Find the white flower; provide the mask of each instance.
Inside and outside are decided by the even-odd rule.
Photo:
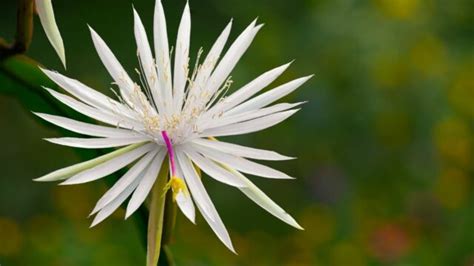
[[[221,54],[230,32],[232,20],[224,29],[201,64],[197,63],[192,75],[188,73],[190,33],[190,13],[188,5],[184,9],[177,36],[172,74],[165,18],[161,1],[157,0],[155,9],[154,24],[154,60],[144,28],[138,14],[134,11],[135,24],[134,29],[140,65],[141,86],[132,81],[105,43],[94,30],[90,29],[93,41],[99,56],[120,90],[118,101],[92,89],[78,81],[48,70],[43,72],[73,97],[48,89],[52,96],[73,109],[107,125],[95,125],[53,115],[36,113],[42,118],[58,126],[94,138],[52,138],[47,141],[66,146],[94,149],[100,148],[125,147],[94,159],[61,169],[36,179],[36,181],[48,181],[65,180],[62,184],[78,184],[100,179],[128,165],[133,165],[105,194],[98,202],[91,214],[96,214],[92,226],[102,221],[130,197],[125,217],[130,216],[143,202],[149,193],[156,179],[166,155],[169,155],[170,173],[169,186],[179,207],[186,217],[194,223],[195,217],[194,202],[210,226],[224,244],[233,251],[231,240],[195,168],[199,167],[204,173],[221,182],[238,188],[253,201],[278,218],[297,228],[302,229],[295,220],[246,178],[242,173],[276,179],[291,179],[287,174],[247,159],[266,160],[284,160],[293,159],[272,151],[257,149],[215,140],[213,137],[238,135],[259,131],[279,123],[294,114],[301,103],[285,103],[271,104],[292,92],[310,78],[309,76],[294,80],[253,97],[271,83],[288,68],[289,63],[265,72],[227,97],[223,97],[230,84],[229,75],[262,26],[253,21],[236,39],[220,59]]]

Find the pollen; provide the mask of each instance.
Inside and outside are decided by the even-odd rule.
[[[187,187],[183,179],[173,175],[165,187],[165,192],[169,190],[171,187],[173,194],[173,201],[176,201],[176,198],[177,196],[180,192],[187,193]]]

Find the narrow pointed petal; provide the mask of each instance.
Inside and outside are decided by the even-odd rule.
[[[195,139],[193,143],[226,153],[236,156],[260,160],[269,160],[273,161],[290,160],[295,158],[282,155],[276,152],[267,150],[252,148],[240,145],[219,141],[203,139]]]
[[[153,160],[151,164],[150,164],[138,186],[132,196],[128,204],[125,217],[127,218],[135,212],[139,208],[146,198],[150,192],[157,177],[162,165],[164,159],[166,155],[166,150],[162,149]]]
[[[188,74],[189,52],[190,43],[191,21],[189,7],[188,2],[186,4],[179,27],[177,36],[176,45],[174,68],[173,74],[174,78],[173,86],[174,92],[173,94],[174,106],[176,112],[181,110],[186,83]]]
[[[190,161],[186,158],[184,154],[180,152],[177,153],[179,163],[185,175],[185,180],[192,180],[192,182],[189,182],[192,195],[195,201],[197,206],[204,218],[218,237],[224,244],[230,250],[235,253],[235,251],[229,235],[220,217],[205,190],[200,179],[192,165]],[[199,184],[202,188],[205,194],[205,198],[197,198],[195,194],[196,190],[193,191],[193,187],[196,187],[190,184]],[[207,211],[204,209],[208,207],[210,208]]]
[[[163,112],[163,105],[161,91],[159,87],[159,83],[156,68],[155,61],[153,58],[148,39],[147,35],[142,22],[138,14],[134,8],[134,31],[138,52],[138,56],[148,85],[151,91],[153,99],[158,108],[158,110]]]
[[[78,121],[64,117],[47,114],[41,113],[33,113],[43,119],[55,125],[76,133],[97,137],[122,138],[132,137],[136,137],[137,133],[133,131],[129,130],[111,127],[102,126]]]
[[[239,189],[248,197],[258,205],[279,219],[292,226],[300,230],[304,230],[296,221],[296,220],[273,201],[263,192],[255,185],[243,175],[237,171],[229,167],[224,166],[226,169],[234,174],[245,182],[246,182],[247,186]]]
[[[120,113],[126,115],[130,117],[136,117],[135,113],[134,113],[129,109],[121,103],[93,89],[74,79],[69,78],[56,72],[50,71],[45,69],[41,69],[49,78],[62,88],[75,97],[85,103],[92,106],[102,110],[106,110],[112,113]]]
[[[158,76],[160,84],[159,88],[161,88],[163,97],[165,102],[171,102],[172,100],[171,68],[170,59],[166,20],[161,0],[156,0],[154,18],[154,40],[156,63],[158,71]]]
[[[102,62],[120,89],[122,96],[127,101],[131,104],[136,104],[136,101],[131,101],[131,95],[134,89],[134,84],[122,66],[109,48],[100,36],[90,27],[89,27],[93,42],[99,56]]]
[[[52,181],[63,180],[68,178],[78,173],[91,168],[108,161],[121,155],[128,152],[138,148],[143,144],[134,144],[109,153],[90,160],[57,170],[41,177],[33,180],[42,182],[47,181]]]
[[[184,215],[193,223],[195,223],[195,209],[191,195],[189,191],[186,186],[185,191],[180,191],[176,196],[176,201],[178,206]],[[179,164],[178,163],[176,169],[178,176],[184,176],[183,172]]]
[[[258,176],[270,178],[281,179],[293,179],[293,178],[284,173],[264,165],[253,162],[240,157],[235,156],[228,154],[206,147],[194,144],[192,146],[199,152],[210,159],[233,168],[242,172]]]
[[[296,109],[277,113],[245,122],[218,127],[205,130],[199,135],[202,137],[210,137],[238,135],[250,133],[260,131],[267,128],[271,127],[283,121],[291,116],[296,113],[300,109]]]
[[[238,187],[245,186],[245,183],[234,175],[225,170],[221,167],[212,161],[204,157],[196,152],[192,149],[185,149],[185,152],[194,163],[207,174],[216,180],[231,186]]]
[[[213,114],[212,115],[224,112],[234,107],[248,99],[266,87],[270,84],[277,78],[290,66],[292,62],[286,64],[266,72],[256,78],[241,88],[237,90],[232,94],[228,97],[224,99],[209,110],[209,114]]]
[[[66,67],[66,62],[65,51],[62,37],[59,30],[56,22],[51,0],[35,0],[36,8],[42,25],[48,39],[50,43],[53,47],[58,55],[65,69]]]
[[[80,184],[100,179],[117,171],[128,165],[156,147],[156,145],[151,142],[131,151],[122,154],[116,157],[96,166],[76,174],[62,183],[60,185],[67,185]]]
[[[234,124],[255,119],[291,109],[295,107],[304,103],[305,102],[300,102],[296,103],[288,104],[290,103],[284,103],[276,104],[272,106],[256,110],[239,113],[231,115],[227,115],[225,114],[216,118],[212,119],[203,120],[200,125],[200,129],[202,130]]]
[[[195,81],[203,86],[202,82],[206,82],[218,61],[229,36],[232,26],[232,19],[224,29],[217,39],[203,62],[202,66],[198,73]]]
[[[218,38],[213,45],[211,49],[200,67],[195,79],[191,84],[191,88],[188,95],[186,103],[187,107],[191,107],[197,104],[201,105],[205,103],[195,103],[199,97],[200,93],[206,88],[206,84],[220,57],[222,51],[229,36],[232,25],[232,19],[222,32]]]
[[[155,150],[150,152],[143,157],[118,180],[101,198],[97,203],[92,213],[101,209],[107,205],[111,202],[123,191],[138,178],[140,178],[145,169],[149,166],[150,163],[157,153],[159,151]]]
[[[194,168],[189,160],[184,153],[178,150],[176,154],[178,161],[183,172],[183,176],[190,191],[196,203],[200,208],[211,220],[215,220],[214,214],[212,208],[213,210],[213,205],[200,179],[197,175]]]
[[[129,197],[138,185],[140,180],[141,179],[136,179],[119,194],[115,199],[105,206],[98,212],[93,221],[90,227],[94,227],[95,226],[104,220],[112,214],[115,210],[119,208],[122,203]]]
[[[254,21],[241,33],[230,47],[216,68],[212,74],[210,79],[207,85],[210,93],[213,94],[221,86],[247,49],[260,29],[262,25],[256,27],[254,26],[256,21]]]
[[[312,77],[314,75],[310,75],[305,77],[299,78],[284,84],[275,88],[241,104],[232,109],[227,112],[228,115],[249,111],[258,109],[264,107],[294,91]]]
[[[143,124],[124,116],[113,115],[102,111],[80,102],[71,97],[61,93],[55,91],[48,88],[45,88],[51,95],[64,104],[78,112],[89,117],[113,126],[126,128],[138,130],[143,129]]]
[[[144,142],[148,141],[149,139],[143,136],[137,136],[139,137],[117,138],[76,138],[72,137],[54,138],[46,138],[45,140],[55,144],[72,147],[91,149],[107,148],[111,148],[129,145],[132,144]]]
[[[181,191],[176,195],[176,202],[181,211],[185,216],[189,220],[193,223],[195,224],[195,208],[190,193],[185,193]]]

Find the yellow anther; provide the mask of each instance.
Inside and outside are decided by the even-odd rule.
[[[184,180],[176,176],[172,176],[169,181],[165,187],[165,191],[169,190],[171,187],[173,194],[173,200],[176,201],[176,198],[177,196],[180,192],[187,193],[187,188],[185,183]]]

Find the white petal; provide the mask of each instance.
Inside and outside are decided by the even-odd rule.
[[[183,176],[190,191],[196,203],[205,214],[212,220],[216,219],[215,218],[212,211],[213,205],[200,179],[197,175],[194,168],[189,160],[184,153],[177,149],[176,153],[177,159],[184,176]]]
[[[57,170],[41,177],[33,180],[36,181],[54,181],[67,179],[73,175],[108,161],[112,159],[135,149],[141,146],[141,144],[134,144],[114,151],[109,153],[90,160]]]
[[[201,169],[210,176],[216,180],[231,186],[240,187],[244,186],[246,184],[232,174],[225,170],[221,167],[212,161],[204,157],[196,152],[192,149],[184,149],[186,153],[193,162]]]
[[[292,157],[285,156],[273,151],[252,148],[235,144],[219,141],[210,140],[204,139],[194,139],[193,143],[214,149],[215,150],[230,154],[236,156],[249,158],[253,159],[264,160],[270,160],[275,161],[295,159]]]
[[[188,97],[186,101],[186,105],[189,109],[195,106],[195,101],[199,99],[200,93],[206,88],[205,86],[212,71],[217,63],[226,42],[230,33],[232,25],[232,19],[222,32],[211,48],[203,63],[201,65],[194,81],[191,83],[192,87],[189,91]]]
[[[154,39],[155,51],[156,63],[158,71],[158,75],[160,83],[160,87],[162,90],[162,94],[164,98],[164,102],[171,102],[172,100],[171,71],[169,49],[167,31],[166,21],[164,12],[161,0],[156,0],[155,8],[154,21]]]
[[[132,196],[128,204],[125,217],[127,218],[137,210],[145,200],[152,188],[161,168],[164,159],[166,155],[166,150],[162,149],[155,157],[152,162],[149,166],[144,175],[138,186]]]
[[[133,91],[134,84],[126,72],[121,65],[112,52],[100,36],[89,26],[94,45],[101,60],[104,65],[112,77],[119,87],[125,100],[129,100],[129,98]]]
[[[132,129],[139,130],[143,129],[143,125],[140,123],[124,116],[113,115],[87,105],[78,101],[71,97],[57,92],[48,88],[45,88],[50,94],[64,104],[68,106],[76,111],[81,113],[96,120],[106,123],[110,125]]]
[[[179,27],[177,36],[176,45],[174,68],[173,77],[174,75],[174,81],[173,85],[174,91],[173,98],[175,111],[180,111],[182,106],[184,91],[187,79],[188,72],[190,37],[191,26],[189,6],[188,1],[185,7]]]
[[[97,180],[113,173],[126,166],[156,147],[155,143],[150,143],[142,146],[134,150],[128,152],[116,157],[96,166],[76,174],[62,183],[60,185],[66,185],[79,184]]]
[[[228,110],[248,99],[266,87],[282,74],[286,69],[290,66],[291,62],[286,64],[279,67],[273,69],[264,73],[252,81],[241,88],[237,90],[232,94],[218,103],[208,111],[210,115],[211,114],[217,114]]]
[[[260,29],[264,25],[254,26],[257,21],[253,21],[237,38],[228,50],[212,74],[207,85],[210,93],[213,94],[223,83],[227,78],[237,63],[250,45],[255,36]]]
[[[66,62],[65,51],[63,41],[59,30],[56,22],[51,0],[35,0],[36,9],[40,18],[41,23],[49,41],[53,47],[60,58],[60,59],[65,69],[66,67]]]
[[[126,188],[112,201],[101,209],[95,217],[90,227],[93,227],[111,215],[131,194],[135,189],[139,183],[140,179],[138,178],[135,180]]]
[[[205,156],[215,161],[229,166],[245,173],[263,177],[279,179],[291,179],[293,178],[284,173],[264,165],[253,162],[240,157],[228,154],[206,147],[194,144],[191,144],[194,148]]]
[[[157,75],[155,62],[152,55],[145,29],[139,16],[134,8],[134,31],[138,52],[138,56],[148,85],[151,91],[153,99],[159,110],[164,111],[163,108],[162,97],[158,82],[158,77]]]
[[[269,115],[275,113],[288,110],[302,104],[304,102],[292,103],[294,104],[284,103],[276,104],[272,106],[264,108],[258,110],[254,110],[230,115],[225,114],[216,118],[204,120],[200,123],[199,129],[202,130],[229,125],[251,120]]]
[[[185,193],[181,191],[176,195],[176,202],[178,206],[184,215],[193,223],[195,223],[195,209],[190,193]]]
[[[130,117],[136,117],[136,114],[134,113],[128,108],[122,104],[89,87],[78,81],[67,77],[55,72],[44,69],[41,69],[46,75],[58,85],[75,97],[80,100],[87,104],[102,110],[106,110],[111,113],[115,114],[119,113],[122,115],[126,115]]]
[[[76,138],[72,137],[52,138],[45,138],[45,140],[55,144],[72,147],[93,149],[106,148],[110,148],[124,146],[137,143],[144,142],[149,140],[148,138],[141,136],[136,137],[120,138]]]
[[[137,179],[141,177],[143,172],[148,166],[158,151],[156,150],[150,152],[143,157],[120,178],[101,198],[97,203],[92,213],[92,214],[103,208],[103,207],[107,205],[111,202],[123,191],[131,184]]]
[[[211,49],[203,62],[202,67],[196,77],[196,82],[206,82],[218,61],[220,57],[222,51],[226,43],[231,30],[232,24],[232,19],[219,36],[213,45]]]
[[[193,223],[195,223],[195,209],[191,195],[189,191],[186,186],[186,188],[185,192],[181,191],[176,195],[176,201],[178,205],[178,206],[184,215]],[[176,164],[176,169],[178,176],[180,176],[184,177],[184,175],[182,170],[179,164]]]
[[[227,231],[220,217],[205,190],[200,179],[192,165],[190,161],[186,158],[184,154],[179,151],[177,154],[180,166],[185,174],[185,178],[189,185],[193,197],[199,210],[207,222],[218,237],[231,251],[235,253],[231,240]],[[196,186],[200,186],[204,197],[196,197]],[[207,211],[206,208],[210,208]]]
[[[303,77],[289,82],[275,88],[241,104],[227,112],[228,115],[249,111],[258,109],[267,105],[287,95],[295,90],[304,83],[314,75],[309,76]]]
[[[276,217],[288,224],[298,229],[303,230],[303,228],[297,223],[293,217],[292,217],[272,200],[254,184],[239,172],[229,167],[225,168],[247,183],[247,187],[239,188],[244,194],[261,207]]]
[[[47,121],[53,124],[76,133],[92,136],[99,137],[124,138],[137,136],[138,134],[134,131],[117,128],[102,126],[78,121],[64,117],[47,114],[41,113],[34,113],[34,114]]]
[[[218,127],[205,130],[200,134],[201,137],[220,136],[225,136],[238,135],[250,133],[259,131],[268,128],[277,124],[283,121],[298,111],[299,109],[275,113],[270,115],[245,122]]]

